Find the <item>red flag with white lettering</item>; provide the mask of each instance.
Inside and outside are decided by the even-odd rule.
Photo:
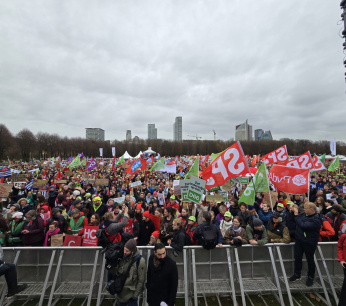
[[[309,151],[308,151],[303,154],[292,160],[284,164],[285,166],[290,167],[298,168],[303,169],[311,169],[311,171],[314,171],[314,167],[312,159]]]
[[[82,245],[85,246],[93,246],[97,247],[98,245],[98,239],[95,235],[95,232],[100,228],[96,226],[87,226],[85,227],[84,228],[83,241]]]
[[[281,164],[287,161],[288,161],[287,147],[285,145],[265,155],[260,159],[265,162],[266,165],[277,164]]]
[[[232,178],[244,175],[250,172],[246,159],[241,146],[239,142],[237,142],[221,153],[206,169],[201,175],[203,179],[207,182],[205,188],[208,190],[214,187],[223,185],[226,181]]]
[[[314,164],[315,171],[319,171],[324,170],[326,169],[324,165],[316,155],[314,155],[313,159],[312,157],[313,166]]]
[[[274,165],[269,172],[269,178],[272,184],[279,190],[287,193],[294,194],[303,194],[307,192],[309,188],[309,169],[302,169],[283,166],[278,165]]]

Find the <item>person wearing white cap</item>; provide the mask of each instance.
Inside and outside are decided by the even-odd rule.
[[[10,229],[7,233],[7,245],[10,246],[21,246],[23,245],[21,237],[22,235],[21,230],[24,223],[23,217],[23,213],[21,212],[15,212],[12,216],[12,221],[10,224]]]

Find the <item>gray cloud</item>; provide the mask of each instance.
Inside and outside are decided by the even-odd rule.
[[[343,131],[345,91],[342,45],[343,41],[338,34],[342,25],[336,25],[341,13],[338,4],[320,0],[298,1],[283,1],[265,0],[252,3],[241,1],[108,1],[101,4],[88,1],[56,1],[0,2],[0,92],[3,123],[14,133],[26,127],[35,133],[39,131],[73,137],[85,137],[85,127],[100,127],[106,130],[106,139],[124,139],[126,130],[131,129],[133,134],[146,139],[148,123],[155,123],[158,130],[158,137],[171,139],[173,122],[176,116],[183,116],[183,138],[197,134],[204,139],[213,139],[212,129],[216,130],[217,138],[226,140],[234,137],[234,126],[248,119],[253,128],[270,129],[275,139],[284,138],[307,138],[313,140],[336,138],[341,141],[346,141]]]

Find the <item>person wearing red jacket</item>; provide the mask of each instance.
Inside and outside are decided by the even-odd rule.
[[[335,232],[332,226],[328,220],[327,221],[326,217],[321,214],[320,215],[322,219],[322,225],[320,231],[319,242],[327,242],[331,240],[331,239],[335,234]]]
[[[344,275],[344,279],[339,300],[339,304],[337,305],[341,306],[346,305],[346,230],[344,227],[341,232],[340,231],[341,235],[338,241],[337,251],[338,259],[343,269]]]

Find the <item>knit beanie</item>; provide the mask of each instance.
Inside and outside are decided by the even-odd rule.
[[[160,232],[159,231],[155,231],[152,233],[152,237],[153,235],[157,240],[159,238]]]
[[[137,245],[135,240],[133,239],[131,239],[127,241],[124,246],[125,247],[133,253],[136,251],[136,245]]]
[[[254,219],[253,223],[254,227],[258,227],[263,225],[263,223],[259,218],[255,218],[257,219]]]

